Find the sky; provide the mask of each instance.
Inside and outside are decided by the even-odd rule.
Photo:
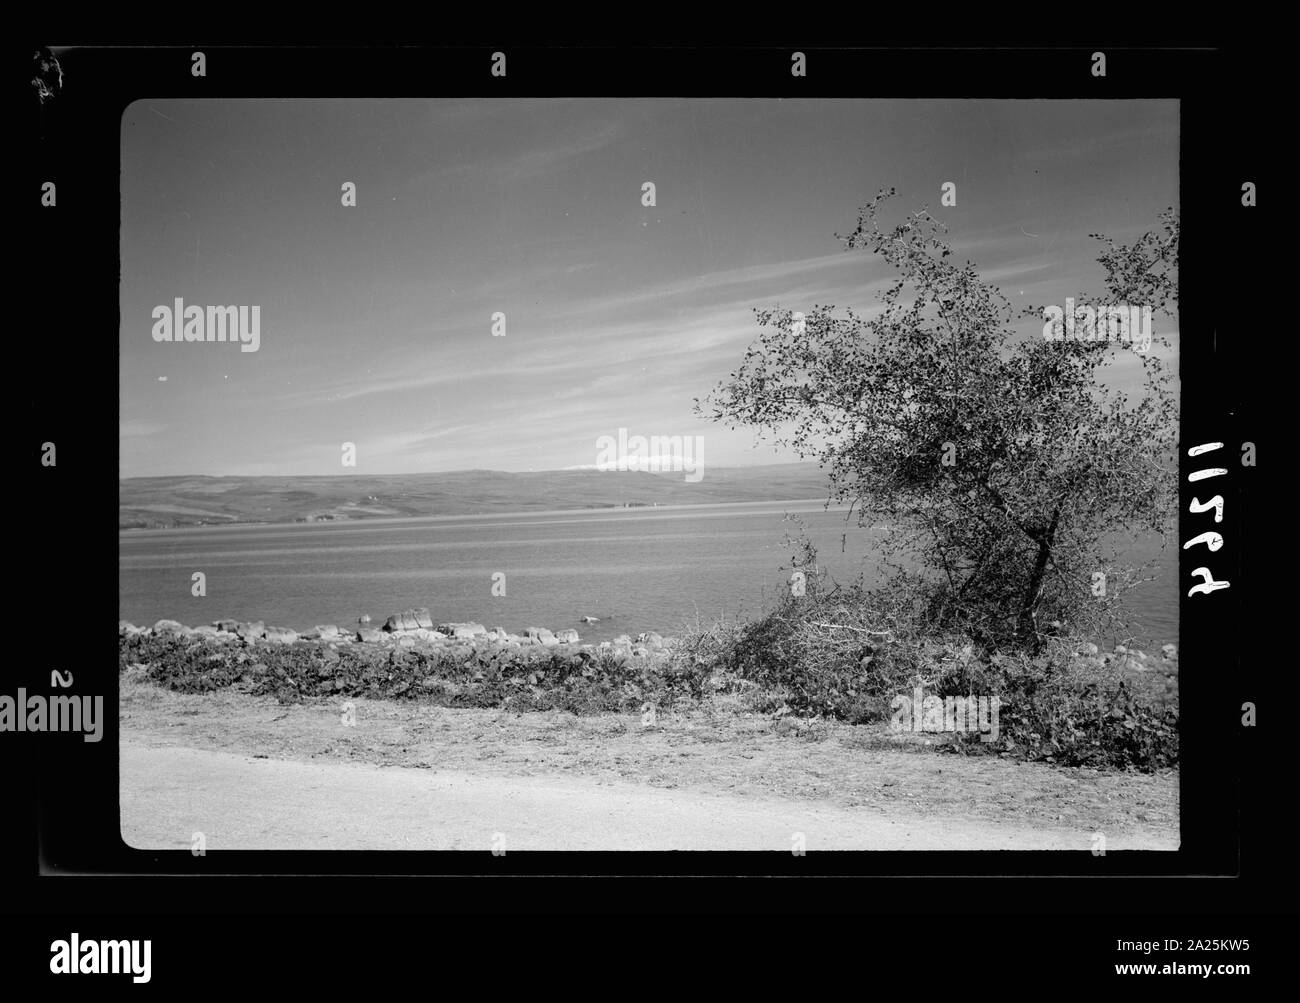
[[[1055,303],[1103,290],[1096,231],[1126,242],[1158,227],[1157,213],[1178,203],[1178,105],[1176,101],[641,99],[137,100],[123,114],[121,166],[120,476],[387,474],[473,469],[519,471],[591,466],[601,436],[703,436],[705,464],[741,466],[794,460],[745,429],[732,431],[694,415],[692,405],[735,369],[758,332],[752,309],[833,304],[868,314],[894,275],[866,251],[846,251],[835,235],[853,231],[859,206],[882,188],[895,187],[900,209],[926,206],[945,223],[956,255],[996,282],[1014,305]],[[254,353],[233,344],[154,341],[154,308],[179,298],[188,306],[259,305],[261,342]],[[1105,378],[1114,386],[1136,386],[1137,357],[1120,351]],[[941,185],[956,183],[957,206],[940,207]],[[1156,334],[1176,340],[1176,323],[1157,315]],[[356,206],[341,205],[343,182],[356,185]],[[356,467],[340,463],[344,442],[355,443]],[[654,182],[656,206],[642,206],[642,184]],[[492,335],[494,313],[505,314],[505,336]]]

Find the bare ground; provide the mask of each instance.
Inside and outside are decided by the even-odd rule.
[[[748,713],[721,697],[682,714],[662,713],[651,728],[634,715],[576,716],[562,712],[518,714],[496,710],[450,709],[417,702],[354,700],[356,727],[343,726],[340,700],[287,705],[230,691],[204,695],[177,694],[124,676],[120,700],[122,833],[128,845],[148,849],[190,848],[192,832],[204,832],[209,849],[490,849],[498,832],[509,850],[791,849],[794,833],[803,832],[808,849],[1092,849],[1096,832],[1105,835],[1107,850],[1178,848],[1178,774],[1109,773],[938,751],[943,739],[821,721],[798,725]]]

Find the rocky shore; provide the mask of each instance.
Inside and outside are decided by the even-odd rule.
[[[717,698],[746,712],[776,715],[779,728],[803,732],[815,719],[834,718],[857,724],[891,720],[898,694],[915,694],[918,679],[999,696],[999,739],[984,746],[982,737],[961,736],[965,748],[1063,765],[1152,770],[1174,765],[1178,755],[1178,653],[1167,644],[1156,657],[1121,645],[1105,653],[1090,643],[1030,660],[995,654],[987,662],[971,660],[971,652],[936,643],[919,648],[887,641],[858,660],[853,649],[819,663],[727,636],[688,634],[679,639],[648,632],[594,644],[583,643],[576,630],[529,627],[521,635],[471,622],[435,622],[425,608],[393,614],[377,629],[363,616],[356,631],[325,624],[303,632],[228,618],[191,628],[169,619],[144,628],[119,620],[119,672],[180,693],[212,693],[226,689],[290,703],[323,698],[416,699],[453,708],[494,708],[511,712],[566,711],[574,714],[637,713],[652,720],[657,710],[698,707]]]
[[[562,654],[582,653],[652,659],[669,657],[679,641],[652,631],[632,636],[625,634],[597,644],[583,643],[576,629],[551,630],[533,625],[520,634],[474,622],[434,622],[427,607],[391,614],[378,629],[367,615],[360,618],[357,630],[322,624],[301,632],[256,621],[221,619],[193,628],[167,618],[150,626],[137,626],[126,620],[119,621],[119,637],[175,637],[246,646],[292,645],[358,649],[414,649],[428,653],[525,652],[555,649]],[[1102,666],[1117,662],[1136,671],[1176,672],[1178,658],[1175,644],[1164,644],[1158,656],[1119,644],[1106,653],[1095,644],[1082,644],[1075,653],[1076,659]]]
[[[598,644],[583,643],[576,629],[553,630],[534,626],[519,634],[473,622],[434,622],[428,608],[410,609],[389,616],[380,628],[373,627],[368,616],[362,617],[356,630],[321,624],[303,632],[255,621],[220,619],[193,628],[166,618],[149,627],[119,621],[119,637],[179,637],[240,646],[316,646],[338,651],[345,648],[414,649],[430,653],[449,652],[468,654],[479,651],[525,652],[558,649],[558,653],[586,652],[593,656],[604,655],[652,659],[668,657],[677,640],[652,631],[632,636],[626,634]]]
[[[301,632],[262,623],[223,619],[191,628],[169,619],[144,628],[119,620],[119,671],[171,690],[186,693],[210,693],[228,688],[255,696],[273,696],[285,704],[320,697],[422,700],[449,707],[501,708],[512,711],[566,710],[576,714],[640,712],[649,706],[670,706],[679,699],[699,701],[713,675],[710,667],[693,663],[685,670],[673,664],[677,640],[651,632],[585,645],[576,631],[530,627],[521,635],[471,622],[435,623],[425,609],[395,613],[377,630],[364,617],[356,631],[326,624]]]

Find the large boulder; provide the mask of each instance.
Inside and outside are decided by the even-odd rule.
[[[382,629],[390,633],[432,628],[432,621],[428,609],[409,609],[397,614],[389,616]]]
[[[295,630],[282,627],[271,626],[266,628],[265,635],[266,640],[271,643],[282,644],[292,644],[298,640],[298,636]]]
[[[1163,658],[1167,660],[1174,660],[1178,657],[1176,645],[1169,643],[1162,646],[1161,651]]]
[[[555,634],[556,640],[561,643],[570,644],[576,644],[580,642],[580,638],[578,632],[573,629],[564,629]]]
[[[526,636],[536,642],[541,642],[548,638],[554,639],[554,635],[548,628],[534,627],[529,627],[526,631]]]
[[[357,632],[357,640],[362,642],[373,643],[377,643],[382,641],[384,636],[382,631],[375,629],[366,627],[362,627]]]
[[[319,639],[323,641],[334,641],[340,636],[340,629],[335,625],[329,625],[318,625],[314,627],[314,631]]]
[[[219,631],[233,633],[237,632],[239,621],[229,618],[223,618],[212,622],[212,626]]]
[[[237,626],[235,632],[241,639],[247,642],[259,639],[265,636],[266,632],[266,624],[262,621],[255,621],[253,622],[240,622]]]
[[[464,622],[462,623],[446,623],[438,626],[436,631],[458,639],[471,639],[479,635],[487,635],[487,629],[484,625],[473,622]]]
[[[167,619],[163,619],[156,622],[152,629],[155,635],[184,635],[190,633],[189,628],[177,621]]]
[[[662,646],[662,636],[656,632],[642,632],[636,639],[637,643],[645,645],[652,648],[658,648]]]

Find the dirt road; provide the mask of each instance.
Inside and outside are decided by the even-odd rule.
[[[292,705],[230,693],[183,695],[127,683],[121,699],[121,832],[129,846],[188,850],[194,832],[203,832],[209,849],[492,849],[498,832],[509,850],[790,850],[801,832],[808,850],[1091,849],[1094,833],[1104,833],[1107,850],[1178,848],[1177,777],[1098,773],[981,757],[940,755],[868,728],[831,725],[812,735],[781,734],[768,720],[726,709],[661,718],[656,728],[641,728],[638,718],[445,709],[410,703],[357,700],[354,727],[341,726],[338,708],[326,702]]]
[[[302,763],[183,748],[150,748],[124,742],[121,748],[122,836],[137,849],[189,848],[193,832],[203,832],[208,849],[492,850],[496,834],[508,850],[790,850],[796,833],[803,833],[808,850],[1089,849],[1089,833],[964,822],[889,818],[878,812],[811,805],[781,798],[745,798],[570,777],[526,777],[518,779],[337,763]]]

